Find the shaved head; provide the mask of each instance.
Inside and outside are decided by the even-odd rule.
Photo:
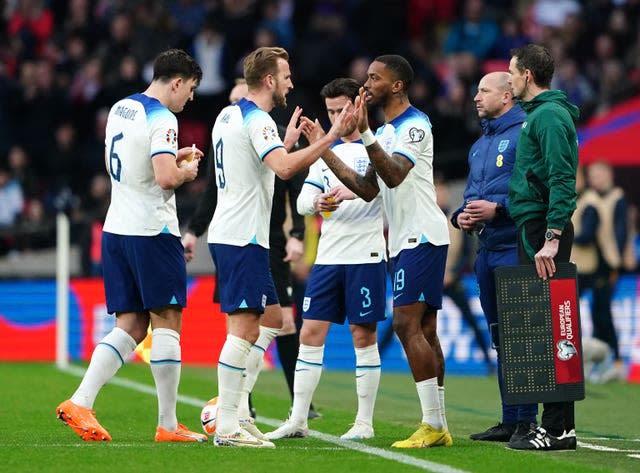
[[[513,105],[513,97],[509,83],[510,73],[500,71],[486,74],[480,81],[478,87],[478,91],[474,99],[479,117],[485,119],[493,119],[502,115],[511,109]]]

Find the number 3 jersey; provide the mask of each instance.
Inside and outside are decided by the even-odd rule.
[[[342,201],[339,207],[327,218],[323,219],[315,264],[355,264],[378,263],[386,259],[386,248],[383,230],[382,196],[378,194],[370,203],[360,198]],[[317,194],[330,192],[333,187],[342,183],[328,167],[323,160],[319,159],[309,168],[309,172],[297,201],[298,213],[307,215],[315,213],[314,200]],[[360,140],[353,142],[345,142],[340,139],[331,145],[332,151],[349,167],[363,176],[370,164],[366,149]]]
[[[212,145],[214,149],[213,164],[215,168],[216,184],[218,188],[216,209],[208,230],[208,242],[238,246],[256,244],[269,249],[269,228],[274,187],[275,173],[262,162],[266,155],[274,149],[284,146],[278,134],[276,124],[270,116],[253,102],[242,98],[238,103],[225,107],[217,117],[212,132]]]
[[[112,188],[110,205],[103,228],[105,232],[123,235],[152,236],[161,233],[169,233],[180,237],[174,189],[164,190],[157,184],[152,163],[153,157],[163,153],[177,156],[178,129],[177,120],[173,113],[156,99],[142,94],[135,94],[119,101],[110,110],[106,127],[105,148],[107,169],[111,177]]]

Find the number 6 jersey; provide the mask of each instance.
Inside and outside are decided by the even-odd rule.
[[[112,187],[110,204],[103,229],[106,232],[122,235],[152,236],[161,233],[169,233],[180,237],[174,190],[164,190],[157,184],[152,163],[153,157],[164,153],[177,156],[178,129],[177,120],[173,113],[156,99],[142,94],[134,94],[117,102],[110,110],[106,127],[105,148],[106,166],[111,178]]]

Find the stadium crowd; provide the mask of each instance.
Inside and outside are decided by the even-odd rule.
[[[381,53],[396,53],[407,57],[417,72],[410,93],[411,103],[428,114],[433,124],[435,168],[449,180],[467,177],[467,150],[481,133],[473,100],[479,78],[493,70],[507,70],[511,48],[534,42],[549,47],[557,64],[552,86],[566,91],[570,101],[581,109],[581,123],[640,92],[640,2],[633,0],[359,0],[0,0],[0,254],[54,245],[53,215],[62,209],[70,213],[75,230],[72,237],[85,248],[82,272],[93,275],[99,258],[99,230],[109,201],[109,182],[104,171],[104,126],[109,107],[122,96],[142,91],[151,78],[151,60],[167,47],[184,48],[202,65],[203,78],[194,100],[180,117],[181,146],[197,143],[200,149],[207,150],[211,126],[241,70],[243,57],[257,46],[278,45],[289,50],[295,88],[289,96],[289,109],[277,112],[275,120],[286,124],[294,106],[301,105],[306,115],[326,121],[319,95],[320,87],[335,77],[350,76],[364,83],[369,60]],[[187,221],[204,186],[202,176],[178,192],[178,211],[181,222]]]

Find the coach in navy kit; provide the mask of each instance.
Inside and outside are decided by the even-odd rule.
[[[464,202],[453,214],[451,220],[455,227],[478,235],[480,245],[474,269],[480,289],[480,300],[494,345],[498,354],[498,380],[502,399],[503,395],[500,343],[498,336],[496,296],[494,276],[495,267],[518,264],[517,240],[516,227],[508,212],[508,185],[516,154],[516,145],[526,114],[514,101],[507,72],[493,72],[486,75],[480,80],[474,100],[484,134],[472,145],[468,159],[470,170],[464,196]],[[483,432],[470,435],[473,440],[508,442],[511,438],[525,435],[536,421],[537,404],[506,405],[502,400],[502,421]]]

